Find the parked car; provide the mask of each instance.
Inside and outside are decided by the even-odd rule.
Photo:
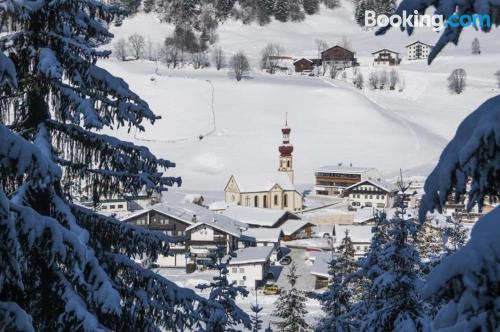
[[[292,262],[292,258],[290,256],[286,256],[284,257],[280,260],[280,264],[283,265],[288,265]]]
[[[263,293],[266,295],[276,295],[280,293],[280,290],[278,286],[274,284],[270,285],[265,285]]]

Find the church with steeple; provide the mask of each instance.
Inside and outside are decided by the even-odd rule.
[[[287,119],[285,125],[281,130],[282,136],[282,144],[278,147],[279,155],[279,162],[277,171],[270,174],[249,175],[239,174],[233,174],[229,179],[225,188],[225,200],[227,204],[234,205],[272,209],[285,210],[292,212],[301,211],[303,206],[303,196],[296,190],[294,182],[293,155],[294,148],[290,141],[291,128],[288,125]]]

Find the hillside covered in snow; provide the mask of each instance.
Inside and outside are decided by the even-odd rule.
[[[236,83],[226,68],[218,72],[213,68],[195,70],[191,68],[170,69],[163,65],[144,60],[122,62],[113,57],[100,61],[100,65],[128,82],[131,88],[148,102],[152,110],[163,118],[142,132],[121,133],[122,137],[147,146],[160,157],[175,161],[177,165],[169,174],[182,176],[185,189],[222,190],[231,173],[260,173],[274,171],[278,166],[278,147],[286,112],[292,129],[291,141],[295,148],[294,155],[296,184],[313,184],[314,170],[322,165],[339,163],[378,167],[386,177],[393,177],[400,168],[412,175],[427,175],[435,164],[443,148],[452,136],[458,124],[479,105],[498,91],[493,73],[500,68],[500,40],[493,34],[485,34],[466,29],[458,47],[448,47],[430,67],[423,61],[408,62],[405,58],[405,45],[416,40],[434,43],[439,36],[430,29],[419,29],[411,38],[399,31],[391,31],[385,36],[375,37],[373,31],[363,31],[354,23],[351,5],[345,2],[342,8],[326,10],[299,23],[273,22],[267,26],[245,25],[239,22],[227,22],[220,26],[218,44],[228,55],[243,49],[251,58],[252,70],[248,78]],[[279,42],[290,56],[316,55],[314,39],[323,39],[332,47],[345,36],[350,40],[366,79],[373,70],[371,53],[384,47],[402,53],[403,61],[398,69],[406,84],[404,91],[372,91],[366,86],[362,91],[355,89],[350,80],[351,70],[347,70],[347,80],[284,74],[270,75],[259,70],[258,63],[261,50],[268,42]],[[161,43],[172,31],[172,27],[160,21],[156,15],[140,13],[125,20],[121,26],[112,28],[116,40],[138,32],[154,44]],[[455,68],[464,68],[468,76],[468,87],[462,95],[452,95],[447,89],[447,77]],[[471,42],[475,37],[479,38],[483,52],[478,56],[469,55]]]

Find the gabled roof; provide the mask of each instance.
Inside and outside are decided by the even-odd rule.
[[[419,41],[419,40],[416,41],[406,45],[405,48],[406,46],[406,48],[418,43],[421,44],[428,46],[432,48],[435,46]]]
[[[332,252],[318,252],[314,254],[314,262],[309,272],[313,275],[322,277],[326,278],[330,278],[329,269],[329,262],[332,260]],[[334,257],[336,255],[334,254],[333,254]]]
[[[296,189],[294,185],[287,174],[282,172],[277,172],[270,174],[237,174],[233,175],[228,182],[233,178],[234,178],[240,192],[266,192],[272,189],[276,185],[286,191],[295,191]]]
[[[344,50],[353,54],[354,54],[356,53],[352,51],[343,47],[338,45],[335,45],[321,52],[321,54],[322,54],[334,48],[340,48]]]
[[[372,180],[368,179],[366,179],[352,185],[344,189],[347,191],[348,191],[363,184],[368,183],[381,189],[389,193],[390,192],[394,191],[389,184],[379,181]]]
[[[273,246],[260,246],[258,247],[249,247],[235,251],[236,257],[231,258],[228,265],[236,265],[256,263],[264,263],[268,261],[271,255],[273,250]]]
[[[304,220],[291,219],[287,219],[280,227],[283,232],[284,236],[289,236],[295,233],[306,226],[311,223]]]
[[[278,243],[280,239],[282,233],[283,233],[281,228],[250,228],[242,232],[242,234],[246,241],[259,242],[265,242]]]
[[[224,219],[218,219],[214,218],[213,220],[208,221],[208,220],[197,222],[186,228],[186,232],[192,230],[204,225],[218,230],[225,233],[229,234],[237,238],[240,238],[242,234],[242,228],[239,224],[228,221]]]
[[[290,215],[294,215],[289,212],[284,210],[268,209],[251,207],[235,206],[230,206],[221,214],[247,224],[251,225],[267,227],[274,227],[277,222],[285,216]]]
[[[294,64],[302,60],[305,60],[311,63],[313,63],[313,61],[307,58],[303,57],[301,58],[300,58],[296,60],[293,62]]]
[[[380,53],[384,51],[390,52],[391,53],[400,55],[399,54],[401,53],[387,49],[380,49],[380,50],[373,52],[372,51],[372,55],[375,54]]]

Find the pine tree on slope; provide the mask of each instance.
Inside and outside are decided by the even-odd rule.
[[[261,318],[260,317],[260,313],[263,309],[263,307],[258,304],[257,296],[257,292],[256,290],[255,299],[255,304],[252,304],[250,308],[253,313],[252,320],[252,332],[260,332],[262,328],[262,324],[263,322]]]
[[[351,239],[347,231],[338,249],[337,257],[332,259],[329,264],[329,274],[331,279],[327,291],[319,296],[325,316],[316,327],[314,331],[321,332],[331,332],[350,331],[349,313],[351,308],[353,294],[357,289],[347,282],[349,276],[356,271],[356,265],[354,260],[355,250]]]
[[[280,319],[276,324],[280,332],[300,332],[307,331],[309,327],[305,320],[305,316],[307,313],[305,306],[306,299],[302,291],[296,289],[296,283],[299,276],[297,276],[295,263],[292,263],[287,278],[289,284],[291,289],[282,291],[277,301],[276,302],[274,316]]]
[[[109,56],[109,52],[96,49],[112,38],[105,26],[123,14],[117,8],[108,6],[99,1],[8,1],[1,3],[5,33],[0,41],[0,97],[2,104],[0,112],[0,297],[0,330],[45,331],[77,330],[82,331],[158,331],[159,327],[175,331],[197,325],[207,319],[208,306],[221,311],[221,306],[204,299],[139,266],[132,258],[145,257],[156,260],[157,254],[167,254],[170,239],[161,233],[152,232],[102,216],[72,203],[61,178],[81,180],[91,185],[94,198],[115,194],[121,189],[134,192],[144,187],[153,191],[160,191],[181,180],[164,176],[159,170],[175,166],[170,161],[158,159],[146,149],[99,133],[99,129],[125,126],[142,130],[142,121],[154,122],[156,118],[146,103],[129,90],[127,83],[95,65],[98,59]]]
[[[224,311],[222,312],[215,307],[204,330],[208,332],[239,332],[238,325],[242,325],[248,329],[252,328],[252,322],[248,314],[238,307],[235,302],[238,295],[245,297],[249,294],[245,288],[235,285],[235,282],[230,283],[227,278],[228,270],[227,266],[230,260],[230,256],[225,256],[223,247],[218,247],[213,256],[214,262],[213,267],[218,271],[218,275],[208,284],[202,284],[195,286],[199,289],[210,289],[209,299],[213,302],[218,303],[223,307]]]

